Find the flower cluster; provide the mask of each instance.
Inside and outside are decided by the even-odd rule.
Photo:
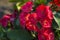
[[[52,24],[53,15],[52,12],[49,6],[41,5],[36,8],[36,12],[38,16],[38,20],[42,26],[42,28],[40,29],[40,32],[38,32],[38,38],[39,38],[39,40],[54,40],[54,35],[51,28],[51,24]],[[50,37],[50,36],[52,36]],[[51,34],[51,35],[50,34]],[[49,35],[50,35],[50,36]],[[51,38],[52,37],[52,38]]]
[[[36,22],[37,24],[36,20],[37,16],[35,12],[31,13],[30,13],[32,10],[33,4],[30,0],[29,2],[25,3],[25,5],[23,5],[21,9],[22,11],[20,14],[19,19],[20,17],[20,23],[23,27],[24,29],[25,27],[24,28],[25,25],[27,29],[32,31],[34,31],[32,30],[37,31],[38,28],[37,27]],[[25,8],[25,6],[26,6],[26,7]]]
[[[38,40],[54,40],[54,34],[51,27],[53,16],[52,12],[49,6],[44,5],[42,4],[38,6],[34,12],[30,12],[33,10],[31,10],[33,6],[33,2],[30,2],[30,1],[26,3],[22,6],[21,10],[22,10],[19,17],[21,26],[23,26],[23,28],[25,28],[31,31],[36,31],[38,34]],[[38,21],[41,25],[42,26],[40,30],[38,27],[37,23]]]

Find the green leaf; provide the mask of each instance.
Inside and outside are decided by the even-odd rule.
[[[60,30],[60,13],[57,12],[54,16],[54,19],[59,27],[58,30]]]
[[[18,3],[16,3],[17,8],[19,11],[21,7],[20,3],[21,4],[19,1]]]
[[[24,3],[21,2],[17,2],[16,5],[18,11],[20,11],[21,7]]]
[[[55,40],[60,40],[60,30],[55,30],[54,35],[55,33]]]
[[[25,30],[19,29],[21,30],[12,30],[9,32],[7,32],[8,39],[9,37],[10,39],[11,40],[32,40],[33,37]]]
[[[3,33],[3,29],[1,25],[0,28],[0,40],[2,38],[4,34]]]
[[[1,30],[0,32],[0,38],[4,37],[3,36],[3,32]]]
[[[55,29],[59,28],[55,20],[53,18],[52,24],[52,28]],[[55,31],[55,30],[54,29],[54,31]]]
[[[41,4],[46,4],[47,2],[47,0],[36,0],[36,3]]]

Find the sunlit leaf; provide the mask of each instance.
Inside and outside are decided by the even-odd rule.
[[[57,12],[54,16],[54,19],[59,27],[58,30],[60,30],[60,13]]]
[[[17,9],[20,10],[21,6],[18,5],[22,3],[18,2],[17,4],[16,2]]]

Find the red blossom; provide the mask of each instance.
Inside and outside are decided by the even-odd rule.
[[[45,5],[40,5],[36,8],[36,12],[38,16],[39,21],[40,20],[42,20],[42,17],[44,19],[46,15],[45,14],[45,8],[46,10]]]
[[[42,27],[46,28],[50,28],[51,27],[51,23],[52,23],[50,20],[46,19],[42,20],[41,19],[40,23],[42,26]]]
[[[4,27],[6,27],[8,23],[9,19],[10,21],[10,16],[12,15],[8,14],[6,15],[5,15],[1,18],[0,22],[1,20],[0,24]]]
[[[50,7],[45,5],[40,5],[36,8],[36,12],[38,17],[38,20],[42,26],[42,28],[39,31],[41,32],[38,32],[38,38],[39,40],[54,40],[54,33],[53,33],[51,28],[52,27],[51,24],[52,24],[53,15],[51,10]],[[51,35],[50,34],[51,34]],[[50,35],[50,36],[49,35]]]
[[[22,12],[21,12],[19,16],[20,23],[23,27],[23,29],[26,23],[25,18],[27,14],[28,16],[28,13]],[[27,20],[28,20],[28,19],[27,18]]]
[[[20,23],[23,27],[23,29],[25,25],[27,29],[33,31],[33,30],[36,31],[38,30],[36,23],[37,23],[36,18],[37,17],[36,13],[30,13],[32,14],[28,13],[23,13],[23,11],[20,15]]]
[[[51,27],[53,16],[52,12],[49,6],[43,5],[41,5],[36,8],[36,12],[38,17],[38,20],[42,26],[42,27],[49,28]]]
[[[48,19],[52,20],[53,19],[53,15],[52,11],[49,6],[46,6],[46,15],[48,18]]]
[[[29,1],[30,2],[26,2],[21,8],[22,11],[25,12],[31,12],[33,4],[33,3]]]
[[[38,33],[38,40],[45,40],[45,37],[40,33]]]
[[[37,17],[36,13],[31,13],[31,14],[26,16],[26,19],[29,19],[27,20],[26,21],[26,28],[29,30],[36,31],[37,33],[38,30],[36,17]]]
[[[14,19],[16,18],[17,10],[16,11],[15,9],[13,14],[5,14],[0,20],[0,25],[3,25],[1,26],[6,27],[8,25],[8,21],[9,22],[13,24]]]
[[[39,33],[38,31],[38,39],[41,40],[54,40],[54,34],[51,28],[47,29],[46,28],[41,28]]]

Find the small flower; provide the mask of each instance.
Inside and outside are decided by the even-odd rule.
[[[48,19],[43,19],[45,20],[41,20],[40,23],[42,26],[42,27],[47,28],[51,28],[52,21],[51,21]]]
[[[8,14],[6,15],[4,15],[1,19],[1,23],[0,24],[4,27],[6,27],[8,24],[9,19],[10,21],[10,16],[12,15]]]
[[[55,33],[51,32],[48,37],[49,40],[54,40],[54,34]]]
[[[26,20],[26,27],[28,30],[35,31],[37,32],[38,30],[37,24],[35,23],[37,23],[36,19],[37,15],[35,13],[31,13],[31,14],[26,16],[28,20]],[[34,15],[33,16],[33,14],[34,14]]]
[[[30,2],[26,2],[21,8],[22,11],[25,12],[31,12],[32,11],[33,3],[29,1]]]

